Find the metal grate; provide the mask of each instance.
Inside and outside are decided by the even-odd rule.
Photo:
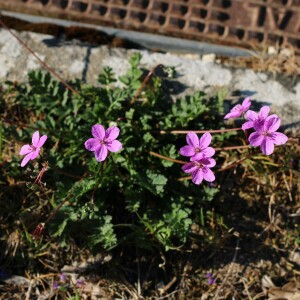
[[[8,0],[0,0],[0,9],[40,15],[122,28],[198,40],[208,39],[226,44],[245,46],[254,45],[278,44],[283,45],[290,44],[294,46],[300,51],[300,0]]]

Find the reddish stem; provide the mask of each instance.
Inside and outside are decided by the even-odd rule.
[[[159,64],[150,71],[143,81],[141,85],[133,97],[130,102],[130,105],[134,104],[138,96],[139,96],[148,80],[149,80],[154,73],[157,68],[162,67],[164,66],[161,64]]]
[[[161,129],[160,134],[186,134],[192,131],[199,134],[200,133],[210,132],[211,133],[219,133],[235,131],[242,130],[242,128],[232,128],[230,129],[211,130],[176,130],[166,131],[162,130]]]
[[[226,150],[231,150],[242,149],[246,149],[250,147],[250,145],[244,145],[242,146],[235,146],[225,147],[213,148],[217,151]]]
[[[186,164],[187,162],[179,160],[173,159],[157,153],[151,151],[148,153],[151,153],[149,154],[160,158],[166,160],[177,163],[182,164]]]

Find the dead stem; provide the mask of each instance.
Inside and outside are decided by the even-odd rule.
[[[25,300],[30,300],[31,296],[31,293],[34,282],[34,279],[31,279],[30,282],[28,289],[26,293],[26,297]]]
[[[222,168],[218,170],[215,171],[217,172],[221,172],[231,168],[246,160],[250,158],[253,154],[251,154],[233,163],[226,167]]]
[[[229,267],[226,275],[220,287],[218,288],[216,293],[213,299],[214,300],[216,300],[217,299],[219,294],[222,290],[226,283],[231,273],[233,266],[233,265],[236,261],[238,251],[240,250],[239,245],[239,238],[237,235],[237,240],[234,255]]]

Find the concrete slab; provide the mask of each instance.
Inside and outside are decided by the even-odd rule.
[[[242,98],[250,95],[252,99],[260,103],[266,103],[272,105],[272,111],[279,114],[283,119],[283,125],[298,130],[300,129],[300,81],[289,84],[288,88],[280,82],[275,80],[271,75],[263,73],[257,73],[249,69],[231,69],[223,66],[215,61],[204,59],[201,55],[193,54],[180,55],[171,53],[154,53],[142,50],[142,67],[150,70],[158,64],[163,64],[167,66],[175,66],[179,75],[178,79],[182,85],[189,87],[183,93],[190,93],[197,90],[207,90],[222,87],[226,88],[229,92],[239,92]],[[129,50],[104,46],[97,47],[79,43],[75,41],[66,43],[59,41],[51,36],[28,32],[16,33],[30,48],[52,68],[64,78],[70,80],[77,78],[82,79],[92,84],[97,84],[97,76],[105,66],[111,66],[117,75],[123,75],[129,67],[128,60],[136,50]],[[0,76],[2,81],[7,79],[19,81],[26,80],[26,75],[29,70],[41,68],[34,58],[7,31],[2,29],[0,33]]]

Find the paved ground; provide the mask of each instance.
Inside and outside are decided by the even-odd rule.
[[[278,113],[283,119],[283,126],[298,130],[300,126],[300,80],[294,82],[288,79],[275,80],[271,74],[257,73],[249,69],[233,69],[227,68],[216,62],[213,56],[192,54],[153,53],[145,50],[142,52],[142,66],[150,70],[158,64],[176,66],[179,75],[178,79],[183,85],[188,87],[183,93],[187,93],[193,90],[202,90],[208,87],[213,88],[225,87],[231,93],[236,93],[245,96],[251,95],[252,99],[259,102],[272,105],[272,111]],[[135,50],[127,50],[119,48],[110,48],[106,46],[93,47],[76,41],[70,42],[59,41],[51,36],[27,32],[17,33],[26,44],[42,59],[52,68],[66,79],[80,78],[90,83],[95,84],[98,75],[105,66],[111,66],[116,74],[123,75],[129,66],[128,59]],[[0,78],[20,81],[25,80],[28,70],[41,68],[34,58],[6,30],[0,30]]]

